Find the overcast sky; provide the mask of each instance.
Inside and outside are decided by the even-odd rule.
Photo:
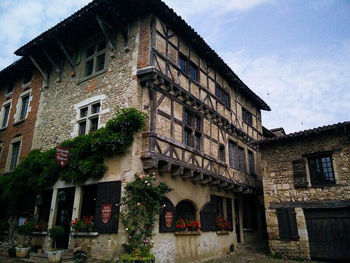
[[[187,21],[230,66],[241,79],[270,105],[272,112],[263,112],[263,125],[269,128],[284,127],[287,132],[291,132],[343,121],[349,120],[350,104],[350,0],[197,0],[166,0],[165,2]],[[0,0],[0,70],[17,59],[12,53],[19,47],[85,5],[90,0]]]

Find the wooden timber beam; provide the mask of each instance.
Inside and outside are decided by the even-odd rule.
[[[191,169],[185,169],[184,172],[183,176],[182,174],[182,179],[186,179],[193,178],[194,174],[194,171]]]
[[[110,28],[110,30],[113,30],[113,27],[108,24],[108,22],[103,19],[98,15],[95,16],[99,26],[102,31],[102,32],[108,43],[112,51],[113,52],[115,48],[115,43],[112,38],[113,38],[108,32],[106,27]]]
[[[177,167],[173,169],[172,168],[171,175],[172,177],[181,176],[184,174],[184,167]]]
[[[143,167],[144,170],[150,170],[148,169],[158,168],[158,164],[159,160],[152,158],[148,158],[146,159],[142,159]]]
[[[235,185],[233,184],[231,184],[228,186],[223,190],[229,191],[233,190],[235,187]]]
[[[224,188],[228,186],[228,183],[227,182],[223,182],[219,184],[218,187],[220,188]]]
[[[59,47],[63,53],[66,57],[71,67],[74,72],[74,76],[76,73],[76,65],[73,61],[73,60],[70,56],[68,52],[64,46],[62,42],[58,41],[57,42],[57,43]]]
[[[208,177],[200,182],[202,185],[208,184],[212,181],[212,177],[208,176],[210,177]]]
[[[51,65],[55,70],[58,73],[59,77],[59,81],[63,80],[62,79],[63,67],[63,65],[60,66],[60,65],[56,63],[47,51],[46,49],[43,49],[43,52],[46,58],[47,58]]]
[[[217,186],[215,185],[220,185],[221,181],[222,180],[215,180],[211,182],[210,181],[210,185]]]
[[[37,61],[33,56],[29,55],[29,58],[40,73],[42,76],[44,80],[43,83],[43,87],[47,87],[48,85],[48,80],[49,76],[48,73],[46,73],[44,69],[41,67]]]
[[[170,173],[171,171],[171,169],[172,165],[170,163],[166,162],[167,163],[159,162],[158,169],[158,170],[161,175],[165,173]]]
[[[192,178],[193,183],[194,182],[201,181],[203,181],[204,177],[205,176],[201,173],[197,174]]]

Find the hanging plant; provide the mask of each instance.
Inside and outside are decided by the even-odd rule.
[[[152,237],[155,224],[155,216],[160,214],[162,208],[163,208],[162,204],[165,198],[165,194],[173,190],[165,184],[156,182],[156,179],[154,175],[147,175],[141,174],[139,175],[135,175],[135,180],[127,184],[125,188],[125,192],[121,202],[122,207],[120,215],[121,221],[123,224],[128,235],[128,242],[124,243],[123,246],[127,254],[121,257],[121,262],[125,262],[122,260],[139,260],[146,259],[148,260],[154,258],[149,252],[153,245]]]
[[[30,152],[26,158],[18,165],[16,169],[6,176],[0,176],[0,198],[4,203],[8,204],[8,213],[12,215],[16,214],[16,210],[20,201],[24,194],[34,192],[38,193],[51,186],[59,179],[68,183],[81,184],[90,179],[100,179],[105,173],[107,168],[104,164],[104,156],[110,156],[113,154],[123,154],[133,142],[133,138],[134,134],[142,130],[146,116],[145,114],[133,108],[127,108],[118,111],[113,119],[107,122],[106,126],[88,135],[79,136],[63,142],[58,146],[70,148],[70,160],[68,165],[63,168],[59,167],[55,159],[56,147],[43,152],[37,149]]]

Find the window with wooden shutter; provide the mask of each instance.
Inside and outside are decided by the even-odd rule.
[[[233,219],[232,204],[232,199],[230,198],[226,198],[226,202],[227,216],[227,220],[230,224],[232,226],[230,230],[228,231],[233,231]]]
[[[295,208],[280,208],[276,210],[278,220],[279,232],[279,239],[281,240],[292,241],[299,240],[296,218]]]
[[[200,216],[201,230],[205,232],[208,231],[216,231],[216,208],[213,204],[212,202],[207,202],[202,208],[200,212]]]
[[[298,160],[296,160],[292,162],[293,171],[293,175],[294,183],[295,188],[300,188],[307,187],[308,183],[307,182],[306,168],[305,163],[306,162],[302,159]]]
[[[118,232],[119,212],[119,206],[121,195],[121,181],[101,183],[100,182],[97,186],[96,204],[95,223],[94,227],[96,232],[103,234],[112,234]]]
[[[335,180],[333,166],[332,161],[332,157],[330,154],[326,154],[328,155],[325,155],[310,157],[308,159],[309,168],[311,183],[314,186],[332,185],[336,183]]]
[[[164,208],[162,212],[159,216],[159,232],[163,233],[168,232],[174,232],[177,218],[176,220],[176,209],[175,207],[170,200],[166,198],[163,203],[164,206],[165,204]]]

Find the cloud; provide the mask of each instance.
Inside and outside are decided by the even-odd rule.
[[[174,10],[186,18],[189,18],[190,15],[194,14],[198,15],[202,13],[206,13],[210,16],[216,16],[220,15],[234,11],[237,12],[243,12],[248,10],[259,5],[272,2],[272,0],[243,0],[245,1],[239,0],[215,0],[215,4],[213,0],[193,0],[189,1],[171,0],[164,0],[170,7],[174,8]]]
[[[90,0],[77,0],[73,1],[49,0],[34,1],[18,0],[2,0],[0,3],[0,44],[1,48],[0,53],[0,69],[7,66],[16,59],[19,59],[12,53],[22,45],[29,41],[49,28],[53,26],[63,19],[83,6],[90,2]]]
[[[350,65],[348,62],[350,57],[348,42],[340,49],[334,50],[340,57],[326,57],[312,58],[292,56],[288,57],[274,56],[265,56],[252,59],[244,51],[223,53],[223,56],[237,74],[251,89],[262,97],[271,107],[272,111],[263,113],[263,124],[268,128],[273,128],[283,126],[288,132],[292,132],[316,127],[342,121],[349,120],[350,104]]]

